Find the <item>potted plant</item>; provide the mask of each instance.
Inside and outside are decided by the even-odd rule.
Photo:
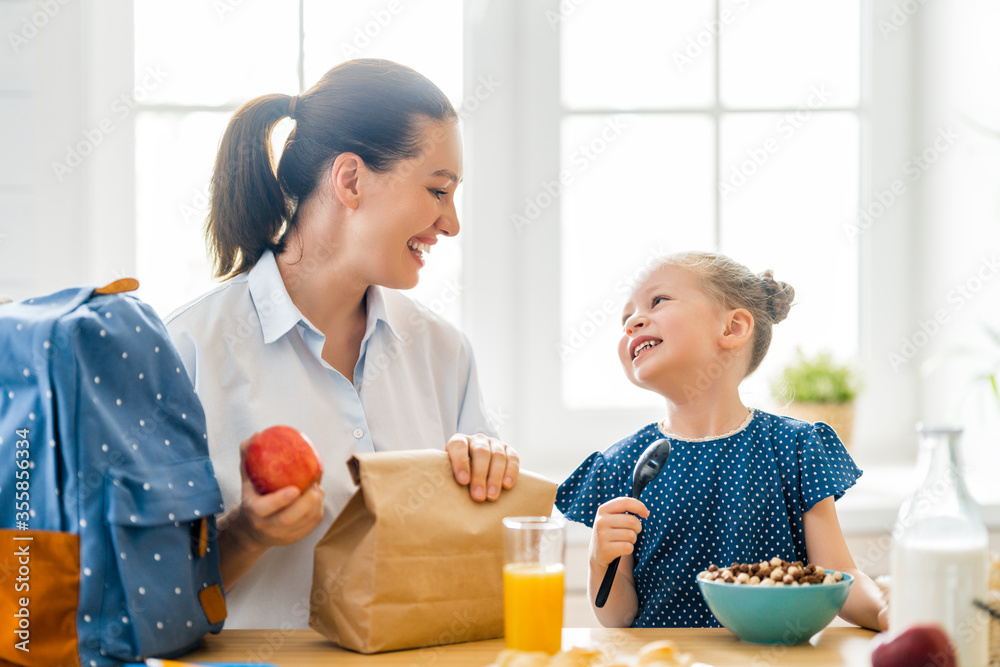
[[[836,362],[830,352],[822,351],[811,357],[804,354],[801,349],[797,349],[795,358],[772,382],[772,394],[785,405],[778,412],[791,417],[811,422],[822,421],[834,428],[846,447],[850,448],[854,416],[854,400],[859,389],[858,373],[851,365]]]

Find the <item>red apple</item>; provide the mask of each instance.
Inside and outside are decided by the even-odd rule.
[[[308,438],[298,430],[288,426],[273,426],[253,435],[248,445],[245,456],[245,464],[247,475],[258,493],[267,494],[289,486],[294,486],[304,491],[314,482],[318,482],[322,475],[322,465],[314,446]]]
[[[955,667],[957,662],[953,647],[946,632],[940,626],[928,624],[924,625],[914,625],[895,635],[890,635],[875,648],[871,656],[873,667]]]

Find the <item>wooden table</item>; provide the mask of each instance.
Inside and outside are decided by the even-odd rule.
[[[600,644],[614,646],[625,663],[646,643],[662,639],[672,639],[683,652],[690,653],[696,661],[715,667],[732,666],[748,667],[793,665],[797,667],[856,666],[869,664],[869,644],[874,632],[854,627],[830,627],[813,637],[810,643],[793,646],[745,644],[725,629],[564,629],[563,647]],[[467,643],[366,656],[339,649],[312,630],[224,630],[220,635],[207,637],[202,648],[178,659],[193,662],[223,662],[272,663],[281,667],[301,667],[309,665],[420,667],[484,667],[492,663],[503,646],[503,639]]]

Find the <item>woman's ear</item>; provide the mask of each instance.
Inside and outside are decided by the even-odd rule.
[[[328,173],[328,181],[333,194],[343,205],[350,209],[356,209],[359,204],[359,183],[362,171],[366,168],[360,157],[353,153],[346,152],[338,155]]]
[[[725,329],[720,337],[720,346],[726,349],[738,349],[750,340],[754,327],[754,319],[751,313],[745,308],[738,308],[728,312]]]

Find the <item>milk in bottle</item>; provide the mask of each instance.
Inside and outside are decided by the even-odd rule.
[[[891,584],[889,615],[890,630],[900,631],[916,623],[936,623],[943,627],[954,643],[959,663],[963,667],[987,666],[989,619],[986,613],[974,605],[975,600],[987,600],[989,557],[987,532],[978,506],[969,495],[964,482],[958,450],[960,429],[920,427],[921,451],[921,466],[926,472],[923,483],[902,506],[894,529],[890,564]]]

